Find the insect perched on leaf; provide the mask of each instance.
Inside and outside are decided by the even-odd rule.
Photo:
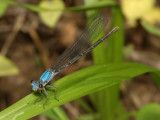
[[[103,31],[105,26],[106,26],[107,20],[106,18],[100,15],[98,15],[92,20],[82,32],[71,46],[58,58],[51,68],[47,69],[41,76],[39,81],[32,80],[31,82],[32,84],[32,90],[36,92],[38,90],[42,91],[41,92],[41,94],[40,98],[36,99],[35,104],[43,95],[43,91],[44,91],[46,95],[46,99],[43,105],[44,108],[46,102],[48,98],[48,94],[45,88],[47,87],[51,87],[55,88],[55,99],[58,100],[56,96],[56,86],[50,85],[47,84],[52,80],[52,78],[68,66],[75,62],[76,61],[81,57],[89,52],[97,46],[102,42],[108,37],[112,34],[116,32],[119,28],[120,27],[115,27],[108,33],[101,38],[98,38],[98,37],[102,31]],[[98,39],[100,39],[94,43],[91,46],[91,42]],[[104,25],[101,24],[104,22]]]

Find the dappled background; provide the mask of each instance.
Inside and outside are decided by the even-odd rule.
[[[38,5],[41,7],[47,8],[62,9],[72,7],[77,7],[85,5],[85,2],[78,0],[68,0],[52,2],[52,0],[45,1],[35,0],[16,0],[14,1],[20,5],[16,5],[9,0],[5,0],[9,3],[4,3],[0,1],[0,16],[1,14],[0,23],[0,88],[0,111],[3,110],[32,92],[31,90],[30,79],[38,80],[44,70],[50,67],[54,62],[63,52],[76,38],[79,33],[83,30],[87,23],[87,18],[85,13],[86,7],[81,10],[72,9],[64,11],[59,10],[45,14],[41,9],[29,7],[22,4],[27,3],[30,5]],[[148,0],[147,2],[144,0],[122,0],[113,2],[119,6],[122,14],[124,27],[124,36],[125,42],[123,51],[124,61],[128,61],[137,62],[149,65],[160,70],[160,2],[157,0]],[[148,73],[137,77],[132,80],[129,80],[121,83],[120,96],[120,101],[124,104],[126,111],[135,111],[140,109],[148,103],[160,103],[160,92],[157,81],[155,82]],[[64,70],[55,77],[53,81],[57,80],[62,77],[73,72],[93,64],[91,52],[89,54],[83,57],[78,61]],[[71,119],[75,119],[82,115],[89,113],[83,106],[77,102],[71,102],[62,106],[67,115]],[[100,9],[102,14],[108,17],[109,21],[105,31],[109,30],[111,26],[112,20],[118,18],[113,18],[113,14],[111,10],[112,4],[105,6],[102,1],[102,6],[87,8],[91,10],[96,8]],[[96,111],[88,97],[83,98],[95,112]],[[31,119],[50,119],[44,115],[40,115]],[[134,120],[135,116],[130,118]]]

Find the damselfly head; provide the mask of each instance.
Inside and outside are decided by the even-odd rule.
[[[43,85],[41,84],[39,84],[39,89],[43,89]]]
[[[31,80],[32,90],[36,92],[39,88],[39,83],[37,81],[33,80]]]

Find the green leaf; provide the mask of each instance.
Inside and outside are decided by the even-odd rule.
[[[148,22],[142,21],[141,23],[144,28],[149,32],[158,36],[160,36],[160,29],[153,26],[153,25],[146,23]]]
[[[95,113],[96,114],[89,114],[81,115],[75,120],[99,120],[100,118],[99,119],[99,114]]]
[[[17,3],[12,0],[0,0],[0,2],[1,4],[5,4],[16,5],[16,4]]]
[[[52,119],[59,120],[69,120],[69,119],[65,113],[65,112],[61,107],[58,107],[54,108],[45,112],[44,114],[50,118]]]
[[[160,120],[160,105],[158,104],[151,103],[153,104],[149,104],[143,107],[138,113],[137,120]]]
[[[116,2],[111,0],[104,1],[100,1],[96,2],[98,1],[94,2],[93,0],[92,1],[88,1],[86,2],[91,2],[91,4],[86,4],[82,6],[76,7],[74,7],[66,8],[67,11],[76,12],[80,12],[85,11],[92,10],[96,9],[95,10],[110,6],[115,6],[118,4]]]
[[[19,73],[18,69],[14,64],[14,63],[5,57],[1,55],[0,56],[0,76],[13,75],[14,75]]]
[[[77,99],[76,101],[86,112],[94,114],[92,113],[94,113],[92,107],[85,101],[81,99]]]
[[[21,120],[24,119],[28,119],[32,117],[42,113],[48,110],[56,107],[81,97],[89,94],[103,89],[119,83],[124,80],[134,77],[147,72],[154,72],[160,75],[159,71],[151,67],[142,64],[134,63],[114,63],[112,64],[100,65],[96,65],[80,70],[62,78],[54,83],[54,84],[57,88],[57,98],[59,99],[59,103],[58,101],[54,99],[54,94],[53,90],[47,90],[49,94],[49,97],[45,106],[45,109],[43,109],[43,103],[45,99],[45,95],[43,98],[39,103],[34,104],[35,101],[39,95],[33,93],[27,96],[21,100],[4,110],[0,113],[0,119],[8,120],[11,119]]]
[[[124,106],[120,101],[116,109],[117,120],[129,120],[130,117],[135,116],[137,115],[137,111],[133,111],[127,112],[125,107]]]
[[[133,44],[132,44],[125,46],[123,49],[123,53],[125,58],[128,58],[133,51],[135,47]]]
[[[21,5],[17,5],[23,7],[35,12],[40,12],[49,11],[53,11],[53,10],[45,8],[40,7],[40,6],[28,4],[19,4]],[[55,11],[56,11],[56,10],[55,9]]]
[[[154,73],[151,73],[151,74],[159,88],[160,88],[160,82],[158,74]]]
[[[44,23],[45,24],[49,27],[54,27],[61,16],[62,15],[62,11],[42,11],[44,12],[39,12],[39,15]],[[42,0],[39,5],[41,7],[43,7],[49,9],[55,9],[59,8],[57,9],[62,9],[64,8],[64,4],[63,1],[59,0],[48,0],[50,1],[44,0],[46,1]]]
[[[2,3],[0,3],[0,17],[3,15],[6,10],[6,9],[8,6],[8,4]],[[1,2],[1,1],[0,0],[0,2]]]
[[[105,41],[103,42],[94,49],[93,48],[92,55],[93,58],[94,64],[102,64],[106,63],[106,54]],[[90,98],[94,106],[98,111],[99,105],[100,103],[101,105],[102,101],[99,101],[99,92],[97,93],[92,94],[91,93]],[[100,14],[100,9],[93,9],[95,10],[90,10],[86,12],[86,13],[88,20],[89,21],[93,19],[93,16],[97,16],[95,15]],[[94,2],[94,4],[103,2],[105,1],[95,0],[92,1],[88,0],[83,1],[85,2],[85,6],[91,6]],[[100,38],[103,36],[104,36],[104,31],[103,31],[97,36]],[[101,23],[101,26],[103,26],[103,23]],[[103,21],[106,22],[108,21]],[[105,2],[107,2],[106,0]],[[93,42],[95,42],[94,40]]]
[[[65,11],[76,12],[80,12],[89,10],[101,8],[109,6],[115,6],[117,5],[115,1],[107,0],[109,1],[103,1],[95,2],[92,4],[88,5],[84,5],[76,7],[62,8],[50,8],[42,7],[34,5],[28,4],[19,4],[15,2],[14,2],[11,0],[6,0],[6,1],[4,0],[1,0],[5,2],[5,3],[8,2],[7,3],[11,5],[15,5],[23,7],[35,12],[38,12],[51,11],[49,12],[54,11]],[[48,2],[50,1],[45,1]]]
[[[120,29],[113,35],[108,38],[108,45],[106,53],[107,55],[107,62],[112,63],[121,63],[123,60],[123,52],[122,54],[124,43],[124,32],[123,17],[120,8],[117,6],[112,8],[112,12],[113,16],[112,21],[112,27],[117,26],[119,26]],[[108,120],[117,119],[116,116],[116,109],[119,101],[120,85],[118,84],[116,85],[111,87],[104,90],[101,98],[101,103],[102,103],[103,100],[106,103],[101,104],[101,109],[101,113],[103,116],[102,120]]]

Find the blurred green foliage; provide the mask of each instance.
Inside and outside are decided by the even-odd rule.
[[[7,58],[1,55],[0,56],[0,76],[2,76],[15,75],[19,73],[19,71],[15,64]]]
[[[159,104],[151,103],[153,104],[149,104],[145,106],[139,111],[137,116],[137,120],[160,120],[160,105]]]

